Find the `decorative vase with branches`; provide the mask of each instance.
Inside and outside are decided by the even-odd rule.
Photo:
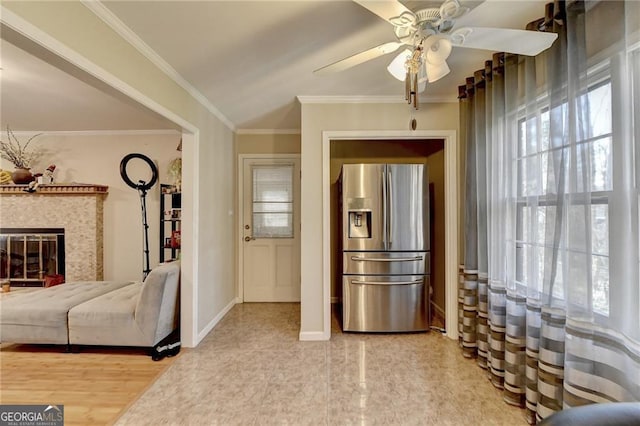
[[[0,157],[9,161],[15,166],[16,170],[13,179],[14,183],[28,183],[32,181],[33,177],[29,170],[33,163],[38,159],[41,154],[41,150],[34,148],[29,149],[31,142],[42,133],[31,136],[23,145],[15,135],[8,125],[6,130],[7,136],[6,141],[0,140]]]

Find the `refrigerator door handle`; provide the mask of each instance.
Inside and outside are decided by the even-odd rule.
[[[382,184],[382,204],[383,224],[382,229],[383,237],[382,235],[384,250],[388,250],[388,242],[387,244],[388,238],[388,214],[387,195],[386,172],[386,166],[384,166],[382,173],[382,178],[381,182]]]
[[[357,256],[352,256],[351,259],[352,261],[365,262],[369,261],[370,262],[404,262],[417,261],[421,261],[425,258],[422,256],[407,257],[391,258],[368,258]]]
[[[398,285],[408,285],[423,284],[422,278],[417,280],[407,281],[375,281],[355,280],[351,280],[351,284],[374,285],[381,285],[385,286]]]
[[[387,169],[387,190],[388,198],[387,202],[388,206],[388,219],[387,226],[388,232],[387,230],[388,236],[388,249],[391,249],[393,240],[393,223],[392,212],[394,208],[393,200],[392,185],[392,178],[391,171]]]

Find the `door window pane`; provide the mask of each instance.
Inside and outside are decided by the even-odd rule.
[[[284,164],[286,165],[252,166],[252,195],[253,199],[252,207],[253,237],[258,238],[293,238],[293,164]]]

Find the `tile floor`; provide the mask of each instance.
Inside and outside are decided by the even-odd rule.
[[[463,358],[457,343],[434,331],[427,333],[382,335],[342,333],[335,317],[331,340],[327,342],[298,342],[300,304],[283,303],[279,304],[240,304],[235,306],[196,349],[184,350],[174,364],[115,424],[122,425],[192,424],[197,425],[254,425],[273,424],[308,425],[526,425],[522,411],[503,402],[499,391],[493,387],[473,360]]]

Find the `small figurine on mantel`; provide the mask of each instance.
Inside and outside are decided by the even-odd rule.
[[[38,188],[40,184],[38,181],[39,180],[33,180],[28,184],[27,188],[23,189],[24,192],[31,193],[35,193]]]
[[[54,182],[54,172],[56,168],[56,165],[50,165],[45,171],[43,175],[43,183],[46,184],[53,184]]]

